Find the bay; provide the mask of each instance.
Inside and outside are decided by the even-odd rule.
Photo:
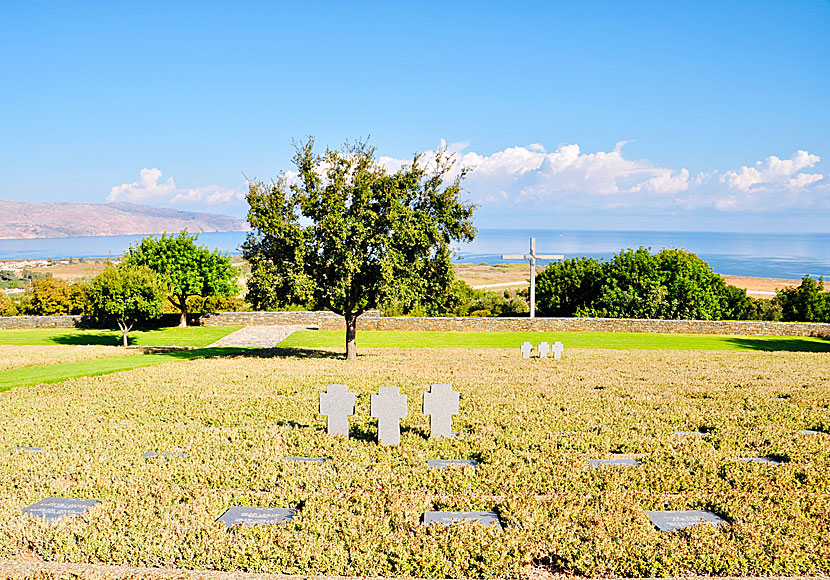
[[[474,242],[455,247],[457,262],[502,264],[501,254],[527,253],[531,236],[536,237],[536,253],[562,254],[567,258],[586,256],[607,259],[621,250],[643,246],[657,251],[663,248],[680,248],[694,253],[710,264],[715,271],[722,274],[799,279],[806,275],[830,277],[830,234],[771,234],[711,232],[603,231],[569,230],[480,229]],[[144,236],[110,236],[0,240],[0,260],[46,258],[58,259],[119,256]],[[200,233],[198,243],[233,254],[239,254],[247,232]]]

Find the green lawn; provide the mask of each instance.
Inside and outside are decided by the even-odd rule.
[[[170,362],[191,360],[232,355],[246,352],[249,348],[233,347],[213,347],[158,354],[152,354],[79,361],[61,364],[19,368],[0,372],[0,392],[9,390],[13,387],[58,382],[83,376],[94,376],[107,374]]]
[[[678,334],[582,332],[547,333],[543,332],[482,332],[392,331],[359,331],[356,338],[358,347],[384,348],[518,348],[526,340],[537,346],[542,340],[552,343],[558,340],[567,348],[594,348],[628,350],[633,349],[764,351],[830,352],[830,339],[810,337],[703,335]],[[279,347],[302,348],[340,348],[344,346],[344,333],[337,331],[297,331],[281,343]]]
[[[0,330],[0,345],[94,345],[117,346],[121,345],[122,333],[118,330],[59,328],[61,329],[28,329]],[[174,327],[148,330],[134,330],[129,333],[130,346],[179,346],[204,347],[241,328],[240,326],[210,327],[193,326],[185,328]]]

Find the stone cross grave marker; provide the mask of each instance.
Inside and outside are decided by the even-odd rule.
[[[639,466],[640,464],[636,459],[630,458],[617,458],[613,459],[588,459],[589,463],[594,467],[597,468],[601,466]]]
[[[342,435],[349,439],[349,416],[354,415],[355,411],[355,394],[347,391],[347,385],[329,384],[326,392],[321,392],[319,398],[319,412],[327,417],[327,426],[328,434],[333,435]]]
[[[401,394],[398,386],[380,386],[379,393],[370,397],[370,417],[378,419],[378,442],[382,445],[400,445],[400,420],[407,416],[407,395]]]
[[[557,341],[556,341],[553,346],[552,353],[553,351],[554,359],[561,359],[562,354],[564,350],[563,344],[561,342]]]
[[[716,525],[723,524],[727,522],[713,513],[705,510],[682,510],[678,511],[647,511],[645,512],[653,524],[662,532],[674,531],[682,528],[696,526],[705,523]]]
[[[502,529],[498,516],[493,512],[457,512],[435,511],[428,511],[424,513],[424,524],[428,526],[434,524],[439,524],[447,526],[458,524],[469,524],[473,523],[488,526],[493,526],[498,529]]]
[[[541,342],[539,345],[538,350],[540,359],[541,358],[547,358],[548,355],[550,351],[550,347],[549,343],[545,342]]]
[[[520,348],[520,349],[522,353],[522,358],[525,359],[529,359],[533,348],[531,343],[529,342],[523,342]]]
[[[271,525],[274,524],[280,525],[284,525],[296,515],[296,510],[292,509],[251,507],[247,506],[235,506],[230,508],[215,521],[224,523],[228,529],[238,526]]]
[[[97,500],[93,500],[73,498],[55,497],[49,497],[27,507],[22,510],[23,514],[28,514],[50,520],[56,520],[61,518],[81,515],[87,512],[101,502]]]
[[[452,430],[452,416],[459,413],[460,393],[452,391],[451,384],[431,384],[430,391],[423,393],[423,413],[430,416],[430,436],[434,438],[446,437],[451,438],[456,435]]]
[[[476,469],[478,465],[478,462],[474,460],[456,459],[433,459],[427,461],[428,466],[437,469],[444,469],[452,467],[464,467],[468,466]]]

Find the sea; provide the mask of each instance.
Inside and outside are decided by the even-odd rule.
[[[533,236],[537,254],[560,254],[568,258],[584,256],[606,259],[623,249],[645,247],[655,252],[663,248],[683,249],[698,255],[720,274],[748,276],[799,279],[806,275],[830,279],[830,234],[812,233],[777,234],[706,232],[510,229],[480,229],[474,241],[454,247],[456,262],[497,264],[507,261],[502,259],[502,254],[523,254],[529,252],[529,240]],[[59,259],[119,256],[144,236],[107,236],[0,240],[0,260],[48,258]],[[246,232],[200,233],[198,243],[223,252],[239,254]]]

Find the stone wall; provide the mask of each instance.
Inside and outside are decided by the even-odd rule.
[[[812,323],[792,323],[749,321],[646,320],[638,319],[540,318],[412,317],[381,317],[376,310],[365,314],[358,319],[358,330],[441,331],[484,331],[565,332],[576,331],[748,335],[795,336],[815,336],[830,337],[830,324]],[[346,330],[342,317],[330,312],[230,312],[195,314],[190,317],[190,324],[208,326],[288,325],[340,331]],[[0,317],[0,329],[27,328],[65,328],[90,326],[91,320],[86,316],[21,316],[17,317]],[[178,325],[178,313],[164,316],[161,325]]]

